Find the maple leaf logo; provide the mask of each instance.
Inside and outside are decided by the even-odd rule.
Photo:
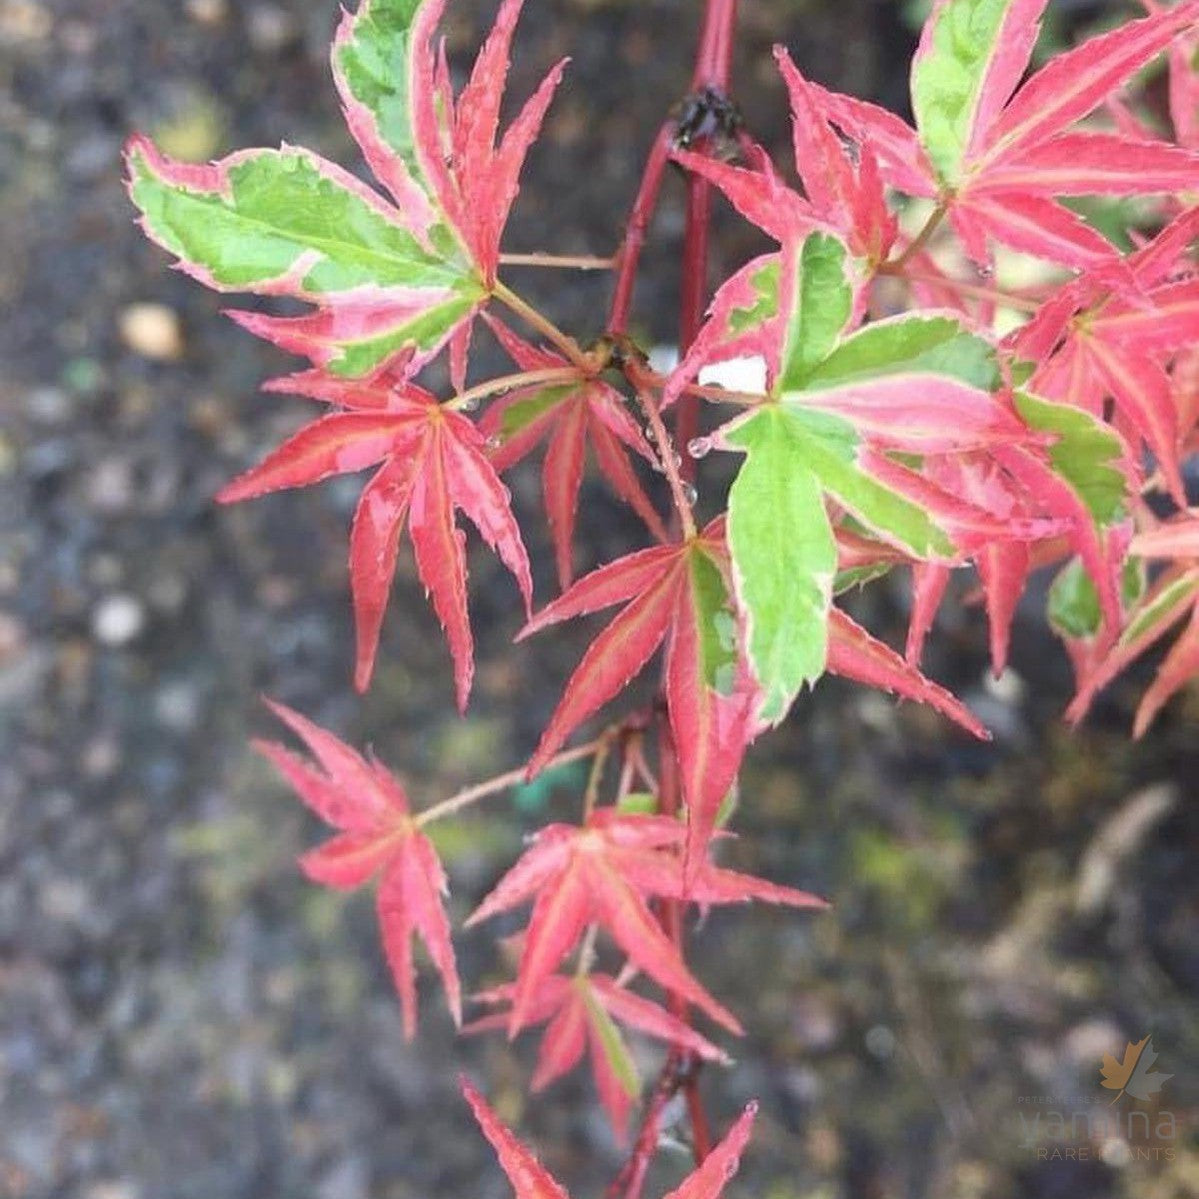
[[[1101,1070],[1101,1086],[1119,1092],[1111,1102],[1115,1103],[1125,1092],[1139,1100],[1147,1100],[1161,1090],[1163,1086],[1174,1075],[1151,1069],[1159,1056],[1152,1046],[1151,1036],[1147,1036],[1138,1042],[1127,1044],[1122,1059],[1118,1061],[1110,1054],[1104,1054]]]

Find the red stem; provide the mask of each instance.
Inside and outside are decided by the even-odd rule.
[[[688,177],[680,288],[679,339],[680,358],[684,355],[698,334],[707,302],[707,272],[712,203],[710,183],[696,176]],[[708,0],[692,82],[692,90],[708,88],[727,94],[730,85],[734,31],[738,0]],[[682,395],[677,404],[675,423],[675,439],[682,455],[681,473],[686,482],[693,481],[697,464],[686,449],[697,434],[699,403],[694,395]]]
[[[707,181],[693,175],[687,179],[687,200],[680,287],[679,340],[680,359],[684,356],[699,333],[707,301],[707,273],[709,232],[712,202],[711,189]],[[677,400],[674,429],[675,441],[681,455],[680,472],[684,481],[691,482],[695,479],[697,463],[686,449],[698,433],[699,402],[694,395],[684,394]]]
[[[617,255],[617,275],[607,331],[613,335],[626,334],[635,280],[648,226],[655,210],[675,129],[673,119],[661,126],[647,158],[638,192],[627,220],[623,243]],[[737,0],[707,0],[691,85],[693,91],[708,87],[727,92],[730,79]],[[697,180],[688,185],[687,231],[684,237],[683,295],[682,319],[688,319],[684,314],[694,311],[693,326],[697,330],[703,309],[710,202],[695,198],[710,192],[707,182]],[[694,282],[695,268],[687,265],[689,252],[700,267],[700,280]],[[688,288],[701,294],[697,309]],[[685,338],[683,348],[693,340],[694,331]],[[689,235],[694,244],[688,246]]]
[[[681,1082],[693,1135],[693,1154],[696,1165],[701,1164],[711,1150],[711,1135],[698,1084],[698,1063],[688,1055],[682,1055],[680,1059],[682,1070]],[[660,767],[658,801],[660,813],[674,817],[678,813],[681,803],[677,752],[667,716],[664,712],[659,719],[659,739]],[[682,955],[684,946],[681,903],[674,899],[661,901],[659,916],[663,929]],[[673,992],[668,995],[668,1008],[675,1017],[684,1023],[689,1023],[688,1005],[682,997]]]
[[[737,9],[737,0],[708,0],[705,11],[704,19],[691,87],[695,90],[707,87],[727,92],[731,74],[731,65]]]
[[[623,1192],[624,1199],[639,1199],[645,1175],[656,1150],[662,1111],[675,1093],[682,1089],[692,1130],[694,1160],[699,1166],[711,1151],[711,1131],[698,1086],[697,1064],[675,1045],[670,1051],[643,1118],[632,1155],[607,1193],[612,1199]],[[608,326],[610,336],[626,335],[635,279],[648,225],[656,206],[675,131],[674,121],[667,121],[659,131],[649,155],[618,256],[617,276]],[[690,347],[700,328],[707,299],[707,272],[711,206],[711,186],[694,176],[688,180],[680,285],[679,339],[681,355]],[[692,81],[692,91],[709,88],[725,94],[729,88],[737,0],[707,0]],[[681,805],[678,756],[664,710],[658,722],[659,768],[658,810],[664,815],[677,815]],[[685,448],[695,435],[698,422],[698,399],[686,394],[677,403],[674,432],[675,444]],[[658,906],[658,917],[667,936],[683,952],[682,904],[675,900],[663,900]],[[670,992],[667,1005],[676,1018],[688,1022],[688,1005],[680,995]],[[695,461],[686,453],[682,455],[681,476],[688,481],[694,477]],[[660,452],[669,455],[670,447],[660,443]]]
[[[628,218],[622,245],[616,256],[618,267],[608,325],[609,335],[616,336],[626,334],[635,281],[649,223],[655,211],[674,133],[674,121],[666,121],[660,129],[650,150],[636,197]]]
[[[639,1199],[646,1174],[657,1148],[661,1115],[683,1081],[679,1072],[680,1054],[672,1048],[664,1064],[646,1107],[631,1155],[607,1190],[605,1199]]]

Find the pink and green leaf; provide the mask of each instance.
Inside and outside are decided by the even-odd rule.
[[[1027,65],[1047,0],[938,0],[924,27],[912,67],[911,82],[912,105],[921,142],[943,183],[957,184],[968,155],[1012,93]]]
[[[386,186],[405,213],[408,223],[426,245],[446,236],[431,198],[430,186],[417,155],[413,116],[412,89],[420,86],[413,68],[413,24],[423,0],[362,0],[355,13],[344,12],[333,43],[331,58],[333,73],[348,125],[374,175]]]
[[[666,698],[687,808],[688,830],[686,873],[691,878],[706,859],[707,848],[722,804],[735,783],[748,744],[753,738],[754,695],[746,680],[738,645],[737,622],[730,593],[720,569],[706,553],[697,548],[689,554],[688,576],[679,588],[666,656]]]
[[[827,621],[837,563],[837,549],[826,511],[820,482],[805,461],[802,442],[794,435],[794,424],[779,405],[768,405],[723,430],[722,444],[747,455],[729,492],[727,533],[735,590],[745,624],[745,646],[750,667],[762,693],[756,719],[769,725],[781,722],[804,683],[811,683],[824,671],[827,651]]]
[[[755,258],[730,276],[718,289],[708,309],[706,319],[695,341],[669,379],[662,396],[662,408],[671,405],[697,377],[701,367],[739,357],[760,356],[765,360],[770,379],[777,373],[778,356],[782,341],[779,318],[781,256],[776,253]]]
[[[244,151],[211,166],[190,166],[170,161],[143,138],[133,138],[127,152],[131,194],[149,236],[177,257],[181,268],[217,291],[289,296],[318,305],[316,314],[298,318],[278,318],[256,313],[235,313],[241,325],[342,375],[367,375],[406,352],[424,360],[436,352],[484,296],[468,265],[428,249],[407,226],[404,215],[348,173],[304,150]]]
[[[427,11],[444,5],[420,0],[361,0],[355,13],[345,13],[335,39],[332,54],[333,73],[354,134],[381,182],[390,182],[376,170],[376,160],[399,163],[406,182],[396,200],[410,199],[414,187],[427,205],[432,189],[418,158],[413,96],[424,84],[414,66],[417,23],[422,7]]]
[[[843,339],[806,373],[803,383],[804,390],[836,386],[858,380],[869,380],[896,374],[923,373],[942,375],[985,391],[993,391],[1000,382],[994,347],[983,338],[967,330],[956,313],[923,311],[874,321]]]
[[[1066,719],[1075,724],[1084,717],[1097,693],[1155,644],[1194,609],[1199,598],[1199,569],[1189,565],[1181,565],[1167,571],[1158,578],[1131,614],[1127,624],[1118,641],[1080,682],[1077,695],[1066,712]]]
[[[1089,114],[1199,18],[1199,0],[1186,0],[1178,5],[1138,21],[1128,22],[1056,57],[1025,83],[997,118],[986,140],[985,155],[989,161],[1012,157],[1019,149],[1044,141]]]
[[[824,233],[812,233],[798,246],[785,247],[780,281],[780,310],[784,316],[775,392],[785,392],[803,387],[814,370],[827,359],[853,319],[855,302],[848,249],[840,239]]]
[[[1166,143],[1133,139],[1119,134],[1095,131],[1062,133],[1021,153],[1017,158],[996,163],[986,173],[987,189],[1017,192],[1024,189],[1052,196],[1096,195],[1143,195],[1199,189],[1199,154]]]

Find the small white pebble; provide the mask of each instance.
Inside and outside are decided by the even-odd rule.
[[[119,331],[124,344],[136,353],[147,359],[168,361],[177,359],[182,355],[184,342],[179,317],[175,311],[165,305],[153,303],[134,303],[123,309],[119,317]]]
[[[167,684],[159,690],[154,698],[154,713],[159,722],[174,731],[182,733],[192,730],[198,722],[200,715],[199,698],[194,689],[182,683]]]
[[[185,8],[188,16],[199,24],[211,26],[218,25],[224,21],[228,14],[228,8],[226,0],[186,0]]]
[[[877,1059],[887,1059],[894,1055],[896,1044],[896,1036],[889,1027],[880,1024],[872,1027],[867,1031],[864,1042],[869,1053]]]
[[[252,7],[247,16],[247,30],[250,43],[257,50],[264,52],[276,52],[288,44],[297,35],[297,27],[293,18],[286,10],[274,4],[264,3]]]
[[[0,6],[0,41],[15,44],[30,43],[44,41],[53,30],[53,18],[44,5],[27,0],[10,0]]]
[[[94,636],[101,644],[111,647],[121,647],[133,641],[142,631],[145,623],[145,612],[141,601],[134,596],[118,593],[105,598],[94,608],[92,616],[92,628]]]

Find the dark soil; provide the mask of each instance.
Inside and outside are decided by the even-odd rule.
[[[507,1194],[502,1176],[456,1095],[455,1074],[468,1068],[579,1197],[599,1195],[621,1160],[582,1075],[526,1103],[531,1044],[457,1039],[431,986],[418,1044],[405,1046],[366,897],[345,900],[303,884],[292,860],[318,833],[246,742],[271,726],[257,700],[265,692],[380,753],[424,804],[526,756],[591,628],[510,648],[519,615],[515,588],[485,553],[471,559],[480,678],[469,717],[454,715],[446,652],[406,558],[387,624],[377,684],[364,700],[352,692],[344,541],[355,480],[218,511],[213,491],[303,419],[305,405],[257,395],[258,383],[290,365],[222,320],[219,300],[175,274],[133,227],[117,164],[123,137],[142,128],[190,158],[287,139],[355,164],[324,64],[333,3],[254,0],[0,0],[0,421],[0,716],[0,1196],[95,1199],[436,1199]],[[732,1069],[703,1079],[721,1124],[753,1095],[763,1112],[735,1194],[777,1199],[1011,1196],[1162,1199],[1199,1194],[1199,892],[1194,695],[1181,699],[1140,745],[1126,736],[1141,675],[1116,689],[1083,731],[1063,729],[1069,674],[1033,600],[1019,620],[1013,678],[988,689],[979,614],[953,607],[928,658],[929,673],[959,689],[998,733],[992,746],[973,745],[929,713],[827,682],[750,759],[730,861],[832,896],[833,912],[816,918],[749,909],[713,914],[696,944],[697,971],[750,1029]],[[651,132],[686,87],[696,5],[682,0],[530,0],[513,85],[519,97],[560,53],[572,54],[571,76],[534,158],[507,248],[603,253],[614,246]],[[750,127],[772,146],[785,143],[784,110],[768,47],[781,39],[817,79],[900,106],[911,36],[898,3],[745,0],[738,91]],[[518,852],[521,833],[578,802],[566,786],[496,802],[446,835],[455,915],[463,916]],[[1169,1082],[1160,1099],[1179,1127],[1168,1154],[1126,1142],[1098,1082],[1101,1057],[1151,1033]],[[682,215],[674,190],[657,224],[637,307],[644,337],[669,342]],[[603,324],[603,280],[528,280],[528,286],[563,322],[585,334]],[[610,558],[638,537],[626,514],[589,484],[581,565]],[[471,987],[502,977],[489,929],[460,939],[461,966]],[[488,3],[455,0],[448,29],[456,63],[476,44]],[[875,591],[860,615],[887,636],[903,625],[903,586]],[[759,244],[725,212],[714,270],[731,269]],[[1094,1132],[1055,1140],[1043,1123],[1051,1109],[1090,1114]],[[512,483],[530,529],[542,528],[535,471]],[[673,1186],[686,1159],[668,1149],[647,1194]]]

